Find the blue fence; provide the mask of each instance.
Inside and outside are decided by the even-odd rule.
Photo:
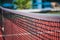
[[[46,1],[44,2],[41,0],[33,0],[32,3],[32,8],[34,9],[38,9],[47,8],[51,8],[51,2]]]
[[[0,0],[1,2],[0,6],[1,5],[3,7],[11,9],[16,9],[18,7],[14,4],[13,3],[17,0]]]

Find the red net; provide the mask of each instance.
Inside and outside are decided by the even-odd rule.
[[[39,19],[26,16],[22,15],[15,14],[11,13],[8,14],[9,13],[4,14],[5,28],[5,34],[7,35],[11,35],[4,38],[7,40],[60,40],[60,22],[51,21],[43,20]]]
[[[8,12],[8,11],[3,11],[4,21],[3,23],[4,23],[4,28],[6,29],[4,30],[5,37],[4,38],[5,38],[5,40],[60,40],[60,21],[58,21],[60,17],[58,18],[57,19],[55,18],[54,19],[56,19],[57,21],[55,21],[53,20],[52,22],[51,20],[44,20],[44,19],[34,18],[34,17],[30,17],[33,16],[31,15],[31,16],[26,16],[26,14],[23,15],[20,15],[20,14],[15,14],[16,13]],[[21,13],[22,14],[22,13]],[[48,16],[47,17],[48,17]],[[49,18],[48,19],[49,19]],[[51,19],[52,19],[52,18]]]

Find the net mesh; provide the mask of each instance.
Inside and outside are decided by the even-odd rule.
[[[50,21],[46,20],[45,20],[34,18],[27,16],[13,13],[9,12],[3,11],[4,21],[4,28],[5,28],[4,32],[5,36],[5,40],[60,40],[60,22],[52,21],[48,20]],[[57,21],[58,21],[58,20],[57,19]]]

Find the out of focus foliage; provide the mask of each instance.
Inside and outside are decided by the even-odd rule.
[[[31,0],[14,0],[12,3],[17,5],[17,8],[20,9],[30,9],[31,7]],[[0,1],[0,7],[2,4],[3,0],[1,0]],[[5,1],[7,0],[4,0]],[[9,1],[10,1],[11,0],[9,0]]]
[[[17,1],[13,3],[16,4],[19,10],[20,9],[30,9],[31,7],[31,0],[15,0]]]

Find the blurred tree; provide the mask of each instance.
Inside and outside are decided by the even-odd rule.
[[[27,9],[31,8],[31,4],[30,6],[31,2],[31,0],[15,0],[17,1],[13,3],[16,4],[18,7],[18,9]]]

